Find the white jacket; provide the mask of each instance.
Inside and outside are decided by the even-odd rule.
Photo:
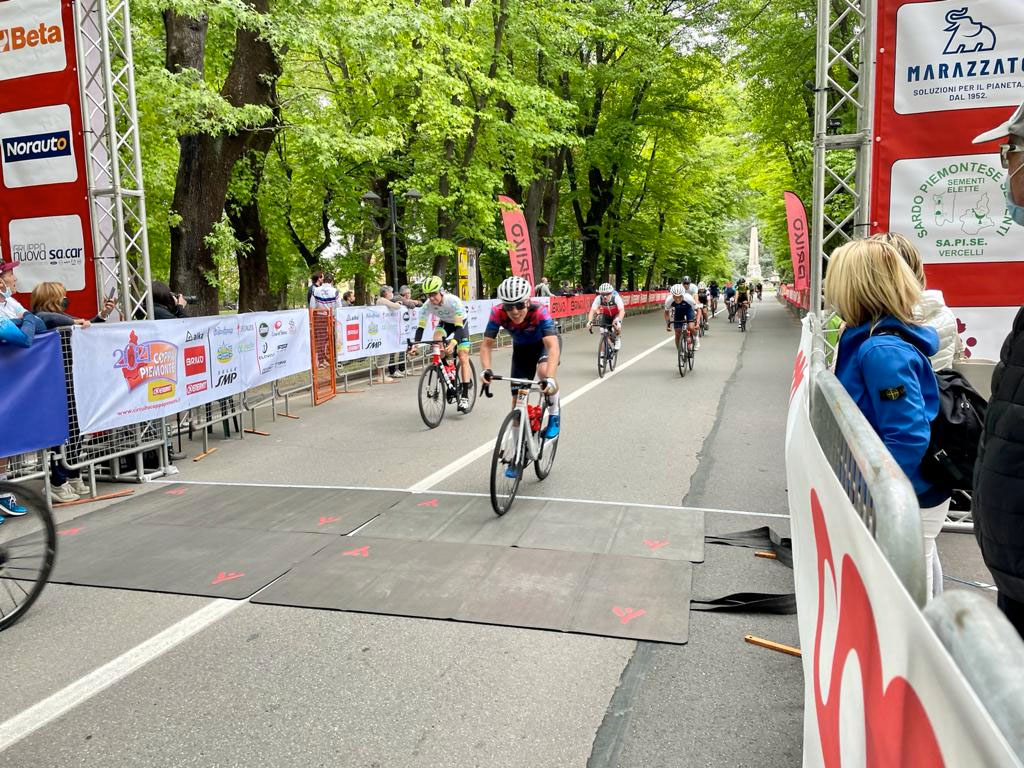
[[[920,303],[915,308],[915,319],[918,323],[932,327],[937,331],[939,339],[938,351],[930,358],[934,371],[951,368],[955,357],[958,357],[962,349],[962,343],[957,328],[957,321],[953,312],[945,303],[942,292],[938,290],[926,290],[922,292]]]

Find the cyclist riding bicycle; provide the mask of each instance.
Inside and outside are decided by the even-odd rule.
[[[743,310],[750,305],[752,293],[752,287],[746,281],[746,277],[740,277],[737,284],[736,293],[736,308],[740,311],[741,319],[741,326],[743,323]]]
[[[548,399],[548,424],[542,436],[548,439],[556,437],[560,429],[560,419],[558,385],[555,376],[559,361],[558,329],[546,305],[531,301],[532,289],[526,278],[512,276],[504,280],[498,287],[497,295],[500,302],[492,308],[480,350],[480,358],[483,382],[490,383],[493,372],[491,368],[492,352],[499,332],[503,327],[512,338],[511,378],[532,380],[536,374],[543,384],[542,390]],[[518,387],[513,384],[513,402]]]
[[[728,311],[729,320],[732,321],[734,317],[736,309],[736,301],[735,303],[736,290],[731,281],[726,284],[724,295]]]
[[[614,349],[618,351],[621,347],[622,321],[625,316],[625,308],[621,297],[610,283],[602,283],[598,290],[598,294],[595,298],[588,314],[587,325],[588,330],[593,326],[595,315],[599,315],[603,322],[599,325],[606,325],[610,323],[614,336]]]
[[[762,299],[762,295],[763,287],[762,283],[758,282],[755,287],[757,298],[760,302]]]
[[[685,290],[681,284],[676,284],[671,287],[669,296],[664,303],[664,313],[667,331],[674,328],[676,350],[680,346],[682,329],[684,322],[692,339],[697,338],[695,322],[696,318],[696,309],[694,300]]]
[[[709,284],[708,288],[710,299],[710,305],[712,318],[717,313],[718,301],[720,294],[720,289],[717,280],[712,280]]]
[[[707,316],[708,312],[709,296],[706,284],[702,282],[698,284],[697,293],[697,297],[698,301],[701,306],[701,311]]]
[[[701,321],[702,305],[697,299],[698,293],[696,284],[692,283],[689,276],[683,276],[682,286],[685,292],[694,300],[694,306],[696,310],[696,321],[699,325]],[[696,338],[695,350],[700,350],[700,338],[698,334]]]
[[[438,322],[433,335],[434,341],[442,341],[447,335],[452,335],[457,345],[461,386],[457,407],[461,413],[469,410],[469,390],[471,386],[472,376],[469,362],[470,344],[468,328],[468,316],[462,302],[454,295],[444,292],[442,278],[435,276],[430,276],[422,283],[422,291],[426,299],[421,309],[415,337],[416,343],[422,340],[428,319],[432,315],[437,317]],[[414,357],[418,352],[418,347],[412,347],[407,354]]]

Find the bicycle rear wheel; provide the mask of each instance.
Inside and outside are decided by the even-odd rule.
[[[464,412],[467,414],[471,412],[475,406],[477,400],[478,388],[478,382],[476,370],[471,359],[469,363],[471,375],[471,384],[468,396],[469,404],[468,409]]]
[[[615,349],[614,342],[609,342],[608,347],[609,351],[608,366],[610,371],[614,371],[617,361],[618,350]]]
[[[420,415],[425,424],[432,429],[439,425],[444,415],[446,404],[446,386],[441,369],[436,365],[427,366],[421,375],[418,390],[418,400]]]
[[[7,482],[0,482],[0,497],[13,493],[28,512],[23,516],[8,517],[0,531],[0,630],[10,627],[24,615],[42,592],[54,565],[56,550],[56,530],[53,519],[42,496],[33,490]]]
[[[506,417],[501,425],[492,455],[490,485],[490,495],[493,511],[500,516],[505,514],[511,506],[516,495],[524,467],[519,465],[516,459],[517,451],[525,461],[525,446],[520,447],[519,421],[520,411],[514,409]],[[511,467],[514,471],[514,477],[508,477],[507,472]]]
[[[539,457],[534,461],[535,474],[539,480],[544,480],[550,473],[554,460],[560,435],[550,439],[541,438],[541,445]],[[546,425],[546,424],[542,426],[542,433]]]
[[[694,366],[695,352],[695,346],[692,340],[687,344],[687,362],[689,370],[692,371]]]

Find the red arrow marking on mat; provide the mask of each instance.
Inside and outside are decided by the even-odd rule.
[[[644,544],[654,551],[668,545],[670,542],[667,540],[644,540]]]
[[[329,517],[321,516],[319,519],[318,526],[320,526],[331,523],[337,522],[341,518],[337,517]]]
[[[369,557],[369,545],[365,545],[358,548],[343,552],[342,555],[345,556],[354,556]]]
[[[74,528],[70,528],[56,532],[61,536],[76,535],[83,529],[79,527]]]
[[[416,505],[419,507],[438,507],[438,501],[435,497],[435,499],[428,500],[421,502]]]
[[[181,495],[185,493],[187,489],[183,488],[178,488],[174,489],[171,489],[164,492],[169,495]]]
[[[624,625],[629,623],[632,620],[646,614],[646,610],[642,609],[635,610],[631,608],[621,608],[617,606],[613,606],[613,611],[620,619],[620,623]]]
[[[246,574],[239,572],[219,572],[216,578],[210,583],[214,585],[242,577]]]

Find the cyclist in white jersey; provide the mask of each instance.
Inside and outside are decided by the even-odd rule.
[[[701,322],[703,309],[697,298],[698,286],[692,282],[689,276],[684,276],[682,283],[683,288],[685,293],[690,296],[693,300],[696,311],[696,324],[699,326]],[[695,350],[700,350],[700,337],[698,333],[695,338]]]
[[[600,316],[602,325],[610,325],[614,336],[614,349],[618,351],[621,347],[622,322],[625,315],[624,304],[621,297],[611,284],[603,283],[598,290],[598,294],[595,298],[590,309],[587,320],[587,328],[591,328],[596,315]]]
[[[430,315],[437,317],[438,323],[433,336],[434,340],[442,340],[449,334],[453,335],[457,345],[461,386],[458,403],[458,409],[463,412],[469,408],[469,390],[472,379],[469,360],[470,344],[468,325],[468,317],[465,307],[459,298],[444,291],[441,277],[432,276],[423,281],[422,289],[427,299],[421,308],[415,338],[417,342],[421,341]],[[417,354],[417,348],[413,347],[408,354],[413,355]]]

